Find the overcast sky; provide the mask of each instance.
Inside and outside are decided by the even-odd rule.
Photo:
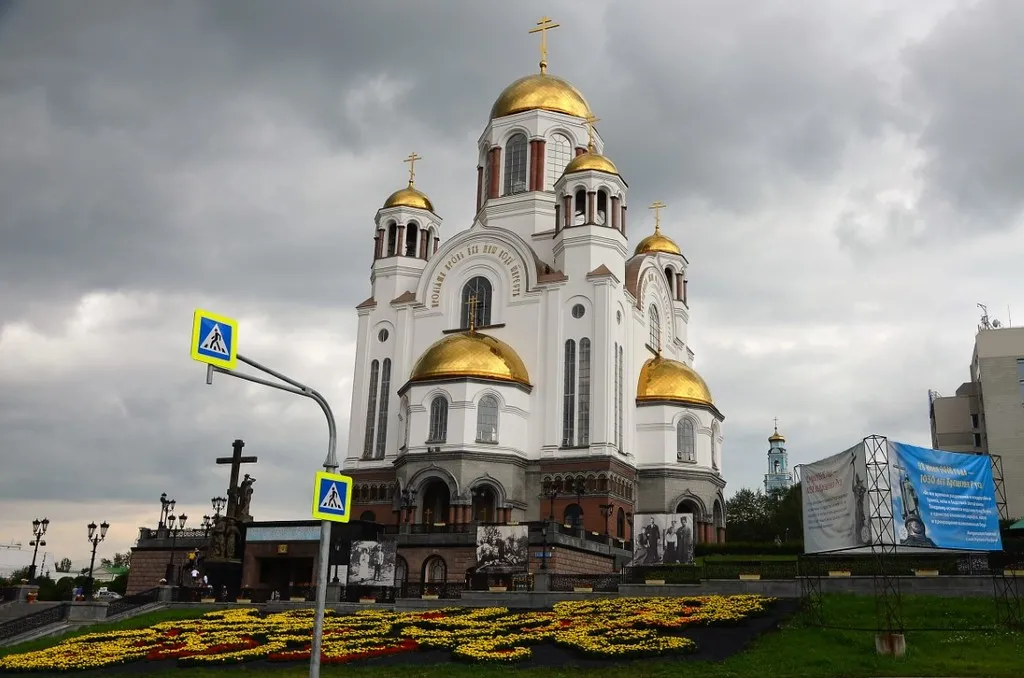
[[[239,437],[259,459],[252,512],[257,519],[307,518],[311,477],[326,453],[326,426],[315,403],[221,376],[206,387],[203,367],[187,357],[192,310],[198,306],[240,319],[243,353],[315,386],[331,400],[346,441],[357,303],[367,297],[374,212],[405,177],[404,156],[418,151],[417,184],[433,198],[448,236],[471,225],[476,179],[476,144],[495,96],[513,79],[536,70],[538,40],[526,32],[545,13],[562,24],[549,38],[551,72],[575,82],[595,110],[606,149],[630,184],[629,204],[668,203],[662,222],[691,262],[689,293],[696,364],[726,416],[724,458],[727,493],[761,484],[773,416],[788,439],[792,464],[822,458],[872,433],[928,445],[927,389],[950,393],[965,380],[981,301],[1004,323],[1012,311],[1024,322],[1021,213],[1024,200],[1024,90],[1017,70],[1024,61],[1024,2],[1013,0],[894,2],[890,0],[555,0],[509,3],[472,0],[277,1],[0,1],[0,542],[29,540],[31,518],[49,516],[51,551],[78,559],[87,552],[86,523],[107,520],[113,524],[101,554],[130,547],[140,525],[155,524],[163,490],[197,523],[226,485],[227,469],[212,463]],[[633,207],[630,228],[633,242],[652,228],[647,210]]]

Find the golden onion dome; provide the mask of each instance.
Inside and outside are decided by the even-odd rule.
[[[681,362],[657,356],[645,362],[641,370],[637,387],[637,401],[667,401],[679,403],[714,406],[713,400],[709,388],[697,372]]]
[[[670,238],[661,233],[660,226],[656,225],[654,233],[642,239],[635,249],[634,256],[643,254],[661,252],[676,255],[681,255],[681,250],[677,244]]]
[[[773,434],[768,438],[768,442],[785,442],[786,439],[779,433],[776,426]]]
[[[499,339],[473,331],[466,331],[447,336],[436,342],[424,352],[414,366],[409,380],[413,382],[450,378],[476,378],[497,380],[530,385],[527,369],[515,350]]]
[[[566,167],[563,174],[569,174],[574,172],[589,171],[597,171],[615,175],[619,174],[617,169],[613,162],[605,156],[598,153],[592,148],[587,151],[573,158]]]
[[[585,119],[592,117],[590,108],[581,92],[568,82],[560,78],[544,73],[537,73],[518,79],[505,88],[493,104],[490,115],[491,119],[498,118],[529,110],[547,110]]]
[[[426,210],[431,212],[435,211],[432,203],[426,195],[414,187],[411,182],[407,187],[397,190],[388,197],[383,205],[383,209],[398,207],[407,207]]]

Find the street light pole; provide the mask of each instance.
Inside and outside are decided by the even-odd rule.
[[[336,454],[337,440],[337,429],[335,419],[329,403],[319,392],[303,384],[238,353],[237,360],[277,379],[284,383],[279,383],[242,373],[207,364],[207,384],[212,384],[214,373],[221,373],[247,381],[312,399],[319,405],[326,418],[328,426],[328,448],[323,467],[326,472],[335,473],[339,467]],[[330,552],[331,521],[323,520],[321,524],[321,529],[317,568],[316,601],[309,673],[310,678],[319,678],[320,673],[323,626],[326,604],[326,592],[328,581],[328,563]]]
[[[36,563],[39,546],[46,546],[46,541],[41,539],[46,532],[50,521],[46,517],[41,520],[37,519],[32,521],[33,533],[34,539],[30,543],[34,548],[32,560],[29,570],[29,574],[28,578],[30,583],[34,583],[36,576]]]
[[[165,578],[171,586],[180,586],[180,577],[174,577],[174,558],[176,547],[176,537],[185,527],[188,516],[183,513],[177,518],[172,514],[167,517],[167,521],[172,538],[172,543],[168,562],[165,573]]]
[[[542,557],[541,570],[547,570],[548,550],[548,533],[554,520],[554,502],[559,493],[558,487],[550,486],[546,493],[550,503],[549,517],[544,527],[542,549]]]
[[[168,518],[173,518],[172,512],[173,513],[176,503],[174,499],[168,499],[167,493],[163,492],[160,497],[161,508],[160,517],[158,524],[158,531],[167,526]]]
[[[88,586],[86,594],[86,600],[93,600],[93,593],[94,585],[93,574],[96,552],[98,544],[105,539],[109,526],[108,522],[104,521],[99,526],[99,531],[97,534],[97,525],[93,522],[87,525],[88,533],[88,540],[92,545],[92,550],[88,578]]]
[[[612,513],[613,513],[614,505],[609,503],[610,504],[601,504],[600,507],[601,512],[605,519],[605,536],[608,537],[610,536],[609,527],[609,519]]]

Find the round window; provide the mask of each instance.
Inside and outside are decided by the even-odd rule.
[[[389,333],[387,329],[381,329],[378,334],[378,338],[381,343],[383,343],[387,341],[389,337]]]
[[[585,312],[585,307],[581,304],[575,304],[571,310],[572,317],[578,319],[584,316]]]

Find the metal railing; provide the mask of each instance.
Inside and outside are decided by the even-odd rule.
[[[159,588],[155,587],[129,596],[125,596],[108,604],[106,612],[106,617],[108,618],[125,613],[138,608],[158,601]]]
[[[0,624],[0,642],[50,625],[62,622],[67,615],[68,603],[61,603],[55,606],[27,615],[13,619]]]

